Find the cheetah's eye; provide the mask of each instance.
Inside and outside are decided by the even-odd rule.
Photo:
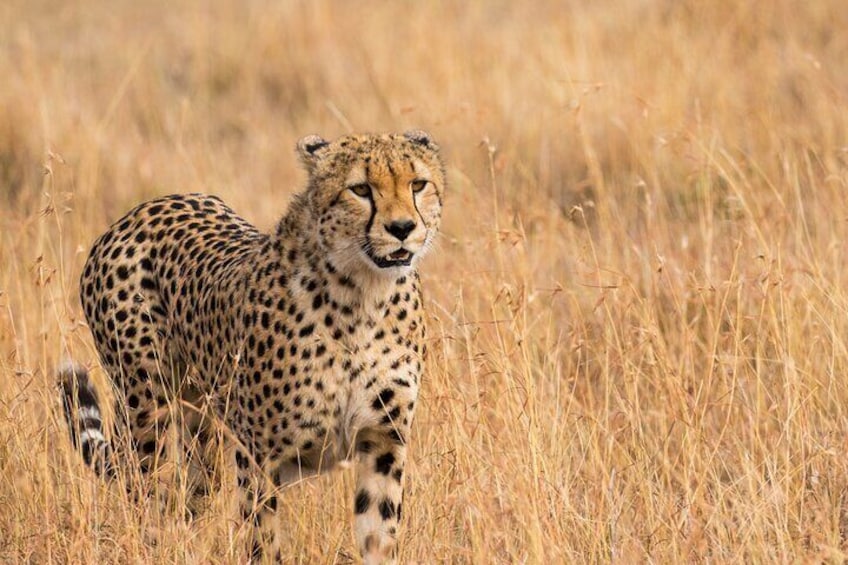
[[[360,197],[366,198],[370,196],[371,192],[371,186],[367,183],[361,183],[348,187],[353,193]]]
[[[429,181],[421,179],[418,179],[411,182],[411,187],[413,192],[416,193],[423,191],[426,187]]]

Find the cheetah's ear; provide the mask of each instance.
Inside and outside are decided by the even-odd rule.
[[[417,129],[415,130],[409,130],[403,133],[405,138],[413,142],[434,150],[438,150],[438,145],[433,140],[429,133],[423,130]]]
[[[317,135],[306,135],[298,141],[297,146],[298,153],[303,163],[311,170],[319,157],[323,149],[329,145],[329,142]]]

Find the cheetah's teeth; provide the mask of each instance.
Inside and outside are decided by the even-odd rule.
[[[389,257],[394,260],[400,260],[407,259],[411,255],[409,251],[403,248],[401,248],[390,254]]]

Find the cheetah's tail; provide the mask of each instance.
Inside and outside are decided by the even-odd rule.
[[[69,363],[59,368],[58,373],[62,394],[64,411],[69,427],[73,444],[81,453],[86,463],[100,473],[110,475],[109,462],[110,445],[103,433],[103,420],[96,391],[90,381],[88,371],[80,366]]]

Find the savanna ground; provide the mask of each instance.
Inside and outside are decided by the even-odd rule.
[[[132,502],[121,488],[96,480],[71,449],[55,389],[55,365],[68,356],[92,368],[103,393],[108,390],[79,307],[76,283],[89,245],[116,217],[143,199],[175,191],[217,193],[252,222],[268,230],[305,179],[292,150],[298,136],[424,127],[442,144],[449,164],[450,191],[440,246],[423,264],[431,338],[427,373],[414,430],[402,538],[402,562],[513,563],[673,561],[842,561],[848,552],[848,130],[848,14],[842,1],[676,1],[355,3],[226,1],[208,3],[13,0],[0,5],[0,557],[3,563],[238,562],[241,524],[225,511],[227,493],[194,522]],[[352,476],[344,471],[288,489],[282,509],[289,558],[311,564],[356,560],[351,530]]]

